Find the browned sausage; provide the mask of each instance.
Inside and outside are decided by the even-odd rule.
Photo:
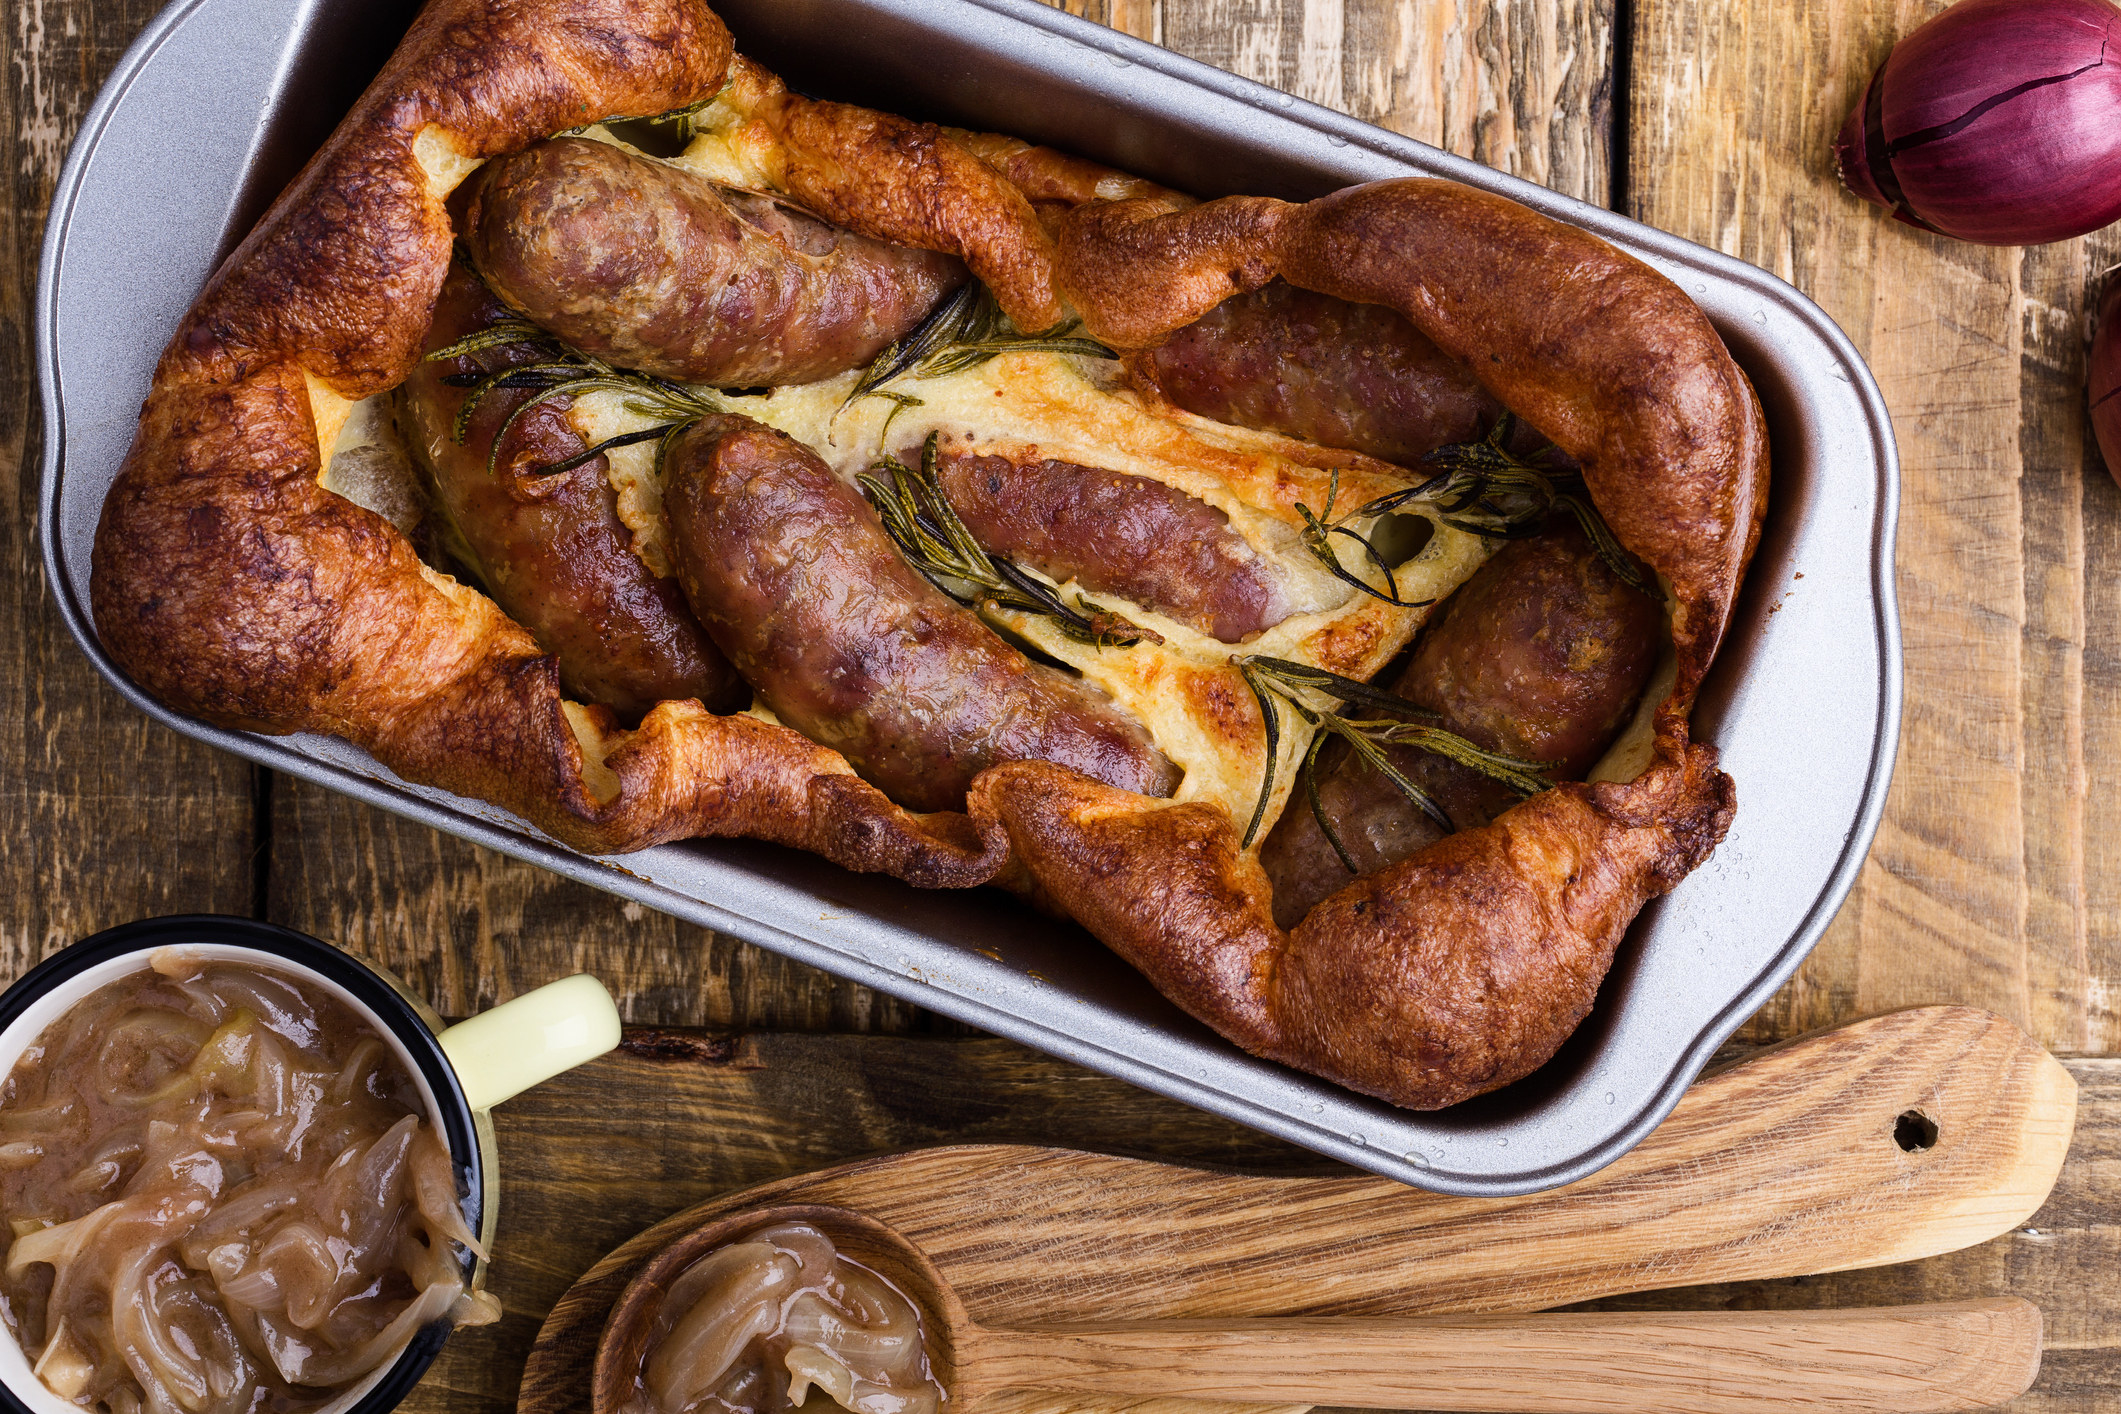
[[[943,453],[937,458],[937,475],[945,496],[984,549],[1024,562],[1061,583],[1073,579],[1092,592],[1112,594],[1167,615],[1225,643],[1235,643],[1288,617],[1293,610],[1283,582],[1270,563],[1231,527],[1227,514],[1162,482],[1051,459],[1035,460],[969,452]]]
[[[1135,361],[1170,402],[1187,411],[1232,425],[1275,432],[1408,465],[1441,445],[1475,440],[1494,424],[1503,409],[1462,362],[1444,353],[1399,313],[1383,306],[1355,304],[1277,281],[1251,293],[1230,298]]]
[[[1555,764],[1554,779],[1581,779],[1626,722],[1655,665],[1663,617],[1656,601],[1619,581],[1572,520],[1559,520],[1538,537],[1506,544],[1443,605],[1392,691],[1441,714],[1440,725],[1491,751]],[[1372,874],[1439,839],[1445,833],[1377,770],[1348,754],[1321,768],[1320,803],[1361,874]],[[1300,792],[1262,848],[1261,861],[1273,883],[1276,921],[1291,928],[1319,901],[1351,881]],[[1439,804],[1458,830],[1484,824],[1518,799],[1508,787],[1446,758],[1402,746],[1386,748],[1391,761]]]
[[[490,162],[471,180],[462,222],[463,237],[482,276],[507,303],[577,347],[615,364],[690,382],[751,386],[805,383],[866,364],[967,278],[961,264],[948,256],[858,237],[774,198],[715,185],[691,173],[588,139],[560,138]]]
[[[699,630],[673,581],[655,576],[631,549],[631,535],[618,517],[603,457],[566,472],[540,476],[535,471],[582,453],[585,445],[564,419],[566,400],[549,401],[517,421],[492,473],[488,468],[489,449],[508,416],[532,392],[497,388],[479,402],[460,446],[452,424],[469,391],[444,380],[536,360],[534,350],[521,346],[417,365],[400,392],[415,455],[428,477],[437,509],[454,531],[455,547],[500,607],[556,657],[567,692],[635,720],[660,700],[696,698],[717,711],[741,706],[746,692],[731,667]],[[425,347],[440,350],[507,313],[466,267],[456,264],[446,278]]]
[[[909,809],[961,809],[971,780],[993,763],[1018,760],[1047,760],[1124,789],[1163,797],[1175,789],[1178,773],[1139,725],[1096,689],[1049,667],[1032,663],[966,609],[938,591],[897,553],[873,507],[807,448],[785,435],[740,417],[703,422],[670,448],[665,494],[681,582],[706,629],[782,721],[844,755],[862,775]]]

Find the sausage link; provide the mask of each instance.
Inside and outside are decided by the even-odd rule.
[[[1420,644],[1398,691],[1441,715],[1453,729],[1486,749],[1557,764],[1557,779],[1582,779],[1627,720],[1655,664],[1665,623],[1660,601],[1627,586],[1596,553],[1574,519],[1558,517],[1540,536],[1506,545],[1453,596]]]
[[[1091,685],[1029,660],[902,560],[870,504],[801,443],[746,418],[728,417],[701,424],[671,446],[665,492],[680,580],[705,627],[781,721],[843,754],[862,776],[914,810],[962,809],[972,778],[998,762],[1044,759],[1129,791],[1167,797],[1179,774],[1137,723]]]
[[[427,477],[437,510],[455,533],[455,546],[498,605],[556,658],[565,691],[635,721],[658,701],[696,699],[715,711],[741,707],[745,689],[728,663],[701,633],[674,582],[654,575],[633,551],[631,534],[618,518],[604,457],[552,476],[532,472],[580,454],[585,446],[566,421],[564,399],[541,405],[519,419],[491,473],[488,452],[504,421],[532,392],[496,388],[480,400],[460,446],[452,424],[469,391],[446,383],[451,376],[488,372],[535,359],[532,350],[504,348],[417,366],[400,391],[416,457]],[[507,314],[461,262],[447,275],[425,348],[441,349]]]
[[[461,229],[476,266],[504,301],[584,351],[625,367],[691,382],[749,386],[806,383],[863,365],[913,326],[967,277],[961,264],[948,256],[861,238],[769,196],[717,186],[693,174],[589,139],[559,138],[489,162],[471,181]]]
[[[1015,459],[1001,454],[945,453],[937,457],[938,480],[952,507],[984,548],[1016,559],[1063,583],[1072,579],[1094,592],[1113,594],[1166,615],[1226,643],[1235,643],[1288,617],[1294,610],[1276,568],[1231,527],[1227,514],[1160,481],[1054,460]]]
[[[1581,779],[1625,724],[1655,665],[1663,621],[1659,604],[1618,580],[1572,520],[1558,521],[1537,537],[1507,544],[1444,604],[1392,690],[1442,715],[1438,724],[1488,750],[1556,764],[1556,779]],[[1381,773],[1349,754],[1321,770],[1320,803],[1361,875],[1372,874],[1432,843],[1445,833]],[[1283,927],[1293,927],[1319,901],[1351,881],[1305,800],[1293,800],[1262,849],[1261,861],[1274,885],[1274,916]],[[1459,830],[1484,824],[1518,799],[1507,787],[1449,759],[1405,747],[1391,747],[1386,755],[1436,801]]]
[[[1355,304],[1277,281],[1251,293],[1234,296],[1133,362],[1172,404],[1203,417],[1407,464],[1440,446],[1476,439],[1504,410],[1463,363],[1440,350],[1399,313],[1380,305]]]

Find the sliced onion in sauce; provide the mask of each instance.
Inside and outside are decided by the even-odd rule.
[[[118,1414],[302,1414],[393,1357],[423,1324],[449,1318],[492,1319],[497,1303],[466,1288],[461,1252],[472,1245],[447,1147],[413,1107],[414,1085],[385,1041],[327,995],[314,1007],[293,983],[240,967],[162,954],[153,969],[100,991],[48,1028],[8,1077],[0,1107],[0,1188],[14,1237],[0,1286],[0,1312],[43,1372],[84,1404]]]
[[[710,1254],[681,1277],[665,1300],[683,1312],[649,1358],[646,1376],[659,1404],[668,1409],[681,1408],[717,1386],[753,1340],[772,1332],[780,1322],[780,1304],[798,1283],[800,1266],[765,1243],[745,1242]]]
[[[828,1236],[810,1224],[796,1223],[762,1229],[696,1260],[668,1284],[628,1414],[783,1414],[816,1388],[856,1414],[935,1414],[944,1393],[930,1372],[917,1307],[882,1277],[839,1254]]]

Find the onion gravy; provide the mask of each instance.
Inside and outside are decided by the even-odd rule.
[[[453,1163],[398,1052],[370,1024],[322,986],[291,973],[167,949],[77,1003],[30,1044],[0,1087],[0,1210],[13,1232],[0,1286],[0,1313],[42,1382],[62,1399],[115,1414],[293,1414],[318,1408],[395,1357],[422,1325],[449,1316],[491,1319],[492,1301],[467,1289],[458,1248],[478,1250],[460,1209]]]

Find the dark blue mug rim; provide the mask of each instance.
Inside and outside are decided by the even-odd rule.
[[[464,1201],[467,1222],[475,1234],[482,1225],[485,1171],[472,1113],[462,1086],[435,1033],[401,993],[373,969],[340,948],[302,932],[271,923],[232,915],[184,914],[150,918],[113,927],[69,945],[38,964],[0,994],[0,1033],[13,1026],[28,1008],[47,993],[90,968],[133,953],[186,944],[225,944],[263,953],[326,979],[367,1007],[400,1042],[435,1095],[443,1134],[467,1197]],[[445,1317],[418,1330],[378,1382],[342,1414],[384,1414],[402,1402],[430,1366],[455,1326]],[[13,1390],[0,1382],[0,1410],[8,1414],[37,1414]],[[462,1259],[467,1284],[472,1276],[476,1260],[467,1252]]]

